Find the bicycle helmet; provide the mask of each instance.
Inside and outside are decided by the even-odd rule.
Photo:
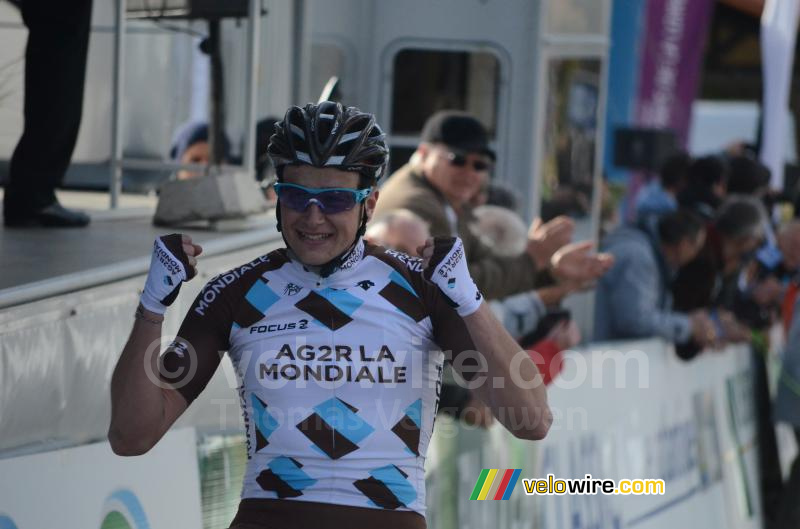
[[[338,102],[325,101],[318,104],[308,104],[301,108],[293,105],[286,113],[283,121],[277,123],[268,148],[268,153],[281,180],[283,167],[287,165],[311,165],[315,167],[331,167],[347,171],[359,172],[367,178],[370,186],[376,185],[386,170],[388,159],[388,150],[385,143],[385,134],[377,124],[373,115],[361,111],[355,107],[344,107]]]

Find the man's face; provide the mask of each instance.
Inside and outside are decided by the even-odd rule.
[[[439,190],[453,207],[460,207],[466,203],[479,192],[482,186],[488,179],[492,161],[488,156],[477,153],[462,153],[454,151],[441,144],[422,144],[420,148],[422,171],[430,183]]]
[[[366,208],[367,214],[371,219],[378,196],[377,189],[362,203],[349,210],[333,214],[325,214],[316,203],[311,203],[302,213],[280,204],[282,230],[288,244],[303,264],[315,266],[323,265],[342,253],[352,245],[361,222],[362,208]],[[358,173],[329,168],[318,168],[305,165],[284,167],[283,182],[299,185],[310,188],[357,188],[359,180]]]

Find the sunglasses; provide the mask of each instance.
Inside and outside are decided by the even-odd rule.
[[[446,151],[445,157],[449,160],[450,164],[456,167],[463,167],[468,164],[467,155],[450,151]],[[491,163],[477,158],[470,163],[472,169],[478,172],[488,171],[491,167]]]
[[[295,211],[304,212],[310,204],[314,203],[326,214],[333,214],[348,211],[366,199],[372,191],[372,187],[365,189],[339,188],[308,188],[300,185],[287,183],[274,183],[274,188],[280,202]]]

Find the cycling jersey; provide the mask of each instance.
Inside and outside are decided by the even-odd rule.
[[[425,512],[424,464],[438,403],[445,352],[450,352],[474,368],[478,363],[467,353],[475,350],[467,328],[439,288],[424,279],[420,259],[360,242],[335,273],[323,278],[293,259],[286,249],[277,250],[211,279],[197,297],[180,328],[177,339],[163,357],[163,372],[183,374],[174,378],[161,374],[191,403],[206,385],[218,365],[221,351],[227,351],[236,370],[247,438],[248,460],[242,495],[251,504],[254,499],[311,502],[396,511]]]

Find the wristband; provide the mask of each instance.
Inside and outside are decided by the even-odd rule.
[[[144,308],[141,303],[137,307],[136,312],[135,310],[134,318],[150,324],[159,325],[163,322],[163,315],[160,320],[152,319],[148,317],[144,314]]]
[[[141,305],[147,310],[161,315],[166,311],[166,307],[172,304],[177,296],[182,282],[190,279],[197,273],[189,263],[182,246],[182,237],[179,233],[158,237],[154,242],[154,247],[150,267],[144,289],[140,299]]]
[[[483,298],[481,294],[470,275],[464,251],[463,243],[460,238],[446,238],[436,237],[434,241],[434,252],[424,273],[426,279],[437,285],[444,296],[462,317],[469,315],[478,310]]]

